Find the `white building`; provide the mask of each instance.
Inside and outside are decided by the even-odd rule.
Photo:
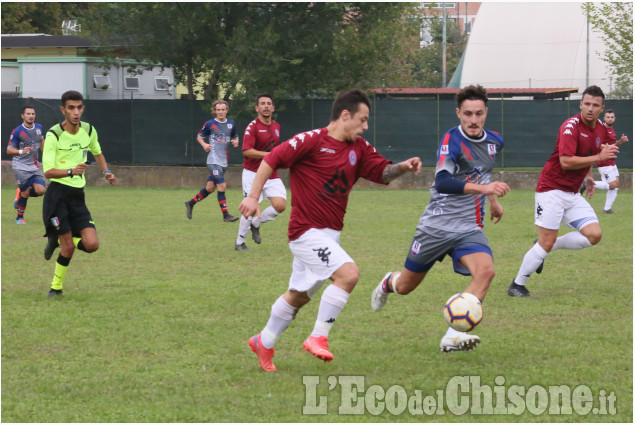
[[[22,98],[30,97],[48,99],[59,99],[62,93],[68,90],[77,90],[87,99],[175,99],[174,75],[171,69],[154,66],[150,69],[142,71],[136,62],[129,60],[124,60],[108,69],[101,58],[93,56],[77,56],[77,48],[90,53],[91,42],[76,36],[51,36],[43,34],[30,35],[2,35],[2,65],[1,82],[3,95],[11,94]],[[130,72],[129,68],[137,69],[139,72]]]
[[[587,23],[581,3],[548,2],[514,3],[484,2],[479,9],[462,62],[451,82],[458,87],[479,83],[488,88],[528,88],[577,87],[582,91],[587,85]],[[606,47],[591,25],[588,40],[588,85],[599,85],[605,92],[611,91],[615,77],[611,75],[606,62],[601,57]]]

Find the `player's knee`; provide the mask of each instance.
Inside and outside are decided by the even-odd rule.
[[[86,252],[88,253],[92,253],[98,250],[99,248],[99,241],[97,240],[82,240],[82,243]]]
[[[490,283],[494,278],[496,274],[492,264],[487,266],[484,266],[478,269],[473,276],[474,279],[480,281],[478,282],[483,282],[484,285],[489,286]]]
[[[594,245],[598,244],[602,238],[602,234],[601,230],[597,230],[585,235],[591,244]]]
[[[44,195],[46,191],[46,187],[41,186],[37,186],[35,187],[34,188],[34,192],[36,196],[42,196]]]
[[[273,208],[277,211],[278,215],[286,210],[286,200],[282,199],[281,200],[273,201],[272,204]]]

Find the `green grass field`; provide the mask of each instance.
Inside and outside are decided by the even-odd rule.
[[[101,249],[92,255],[77,251],[69,267],[62,299],[46,299],[57,254],[47,263],[42,254],[45,243],[41,221],[41,198],[29,200],[26,226],[14,224],[13,185],[2,189],[2,422],[633,422],[633,191],[620,191],[612,215],[599,215],[605,236],[599,246],[579,251],[555,251],[548,257],[544,272],[530,280],[531,299],[511,299],[505,293],[536,233],[533,224],[533,191],[514,191],[500,201],[506,209],[502,223],[485,226],[495,255],[496,275],[484,304],[485,318],[475,331],[483,341],[476,351],[442,354],[438,344],[446,329],[441,309],[448,296],[464,289],[469,279],[453,273],[449,260],[437,265],[417,290],[408,296],[392,296],[381,314],[370,310],[370,295],[385,271],[401,269],[417,222],[429,196],[427,191],[356,190],[352,192],[341,244],[360,266],[361,279],[330,335],[330,346],[336,358],[327,364],[306,353],[300,346],[313,327],[320,296],[304,308],[276,346],[276,373],[263,373],[247,345],[248,337],[259,332],[269,318],[271,304],[287,288],[292,259],[285,236],[290,210],[262,228],[263,244],[257,246],[249,239],[250,252],[234,252],[237,223],[223,223],[214,195],[195,207],[193,220],[186,220],[183,202],[197,190],[87,187],[87,202],[97,226]],[[507,389],[523,387],[540,401],[541,393],[531,386],[588,386],[597,408],[602,394],[615,396],[615,414],[558,414],[550,408],[535,416],[536,409],[480,415],[472,408],[464,414],[437,409],[430,415],[407,409],[396,416],[395,398],[372,405],[369,387],[395,395],[395,384],[411,394],[435,395],[444,391],[453,377],[478,376],[482,385]],[[359,397],[368,401],[362,415],[339,413],[347,391],[339,383],[363,378],[365,386]],[[316,405],[318,400],[326,401],[326,415],[303,415],[303,407]],[[237,214],[240,190],[227,190],[231,213]],[[591,203],[598,212],[603,208],[605,192],[598,192]],[[317,388],[303,385],[304,376],[320,378]]]

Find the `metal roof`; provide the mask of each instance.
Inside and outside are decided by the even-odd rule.
[[[1,35],[1,48],[28,48],[51,47],[71,47],[84,48],[93,47],[94,43],[89,40],[76,36],[60,36],[36,34],[34,35]]]

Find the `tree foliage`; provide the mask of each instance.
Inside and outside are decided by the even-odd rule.
[[[277,96],[296,96],[303,97],[331,95],[337,90],[353,86],[368,88],[376,87],[387,81],[397,85],[411,83],[408,65],[403,61],[409,41],[419,36],[416,22],[409,18],[416,9],[416,3],[272,3],[254,2],[250,3],[100,3],[96,16],[91,19],[91,32],[99,37],[103,45],[110,46],[110,56],[122,53],[112,45],[127,46],[128,55],[136,59],[157,62],[174,69],[178,81],[187,84],[192,96],[198,82],[204,85],[206,98],[215,98],[221,94],[235,98],[261,91],[272,91]]]
[[[1,9],[2,34],[25,34],[42,33],[54,35],[62,35],[61,26],[63,20],[75,20],[85,16],[87,12],[93,8],[95,4],[87,3],[67,3],[63,2],[59,3],[49,2],[40,3],[32,2],[2,2]]]
[[[633,15],[633,2],[593,3],[589,2],[583,5],[589,20],[595,31],[599,33],[607,48],[603,58],[609,65],[610,69],[616,76],[614,95],[632,97],[633,89]]]

